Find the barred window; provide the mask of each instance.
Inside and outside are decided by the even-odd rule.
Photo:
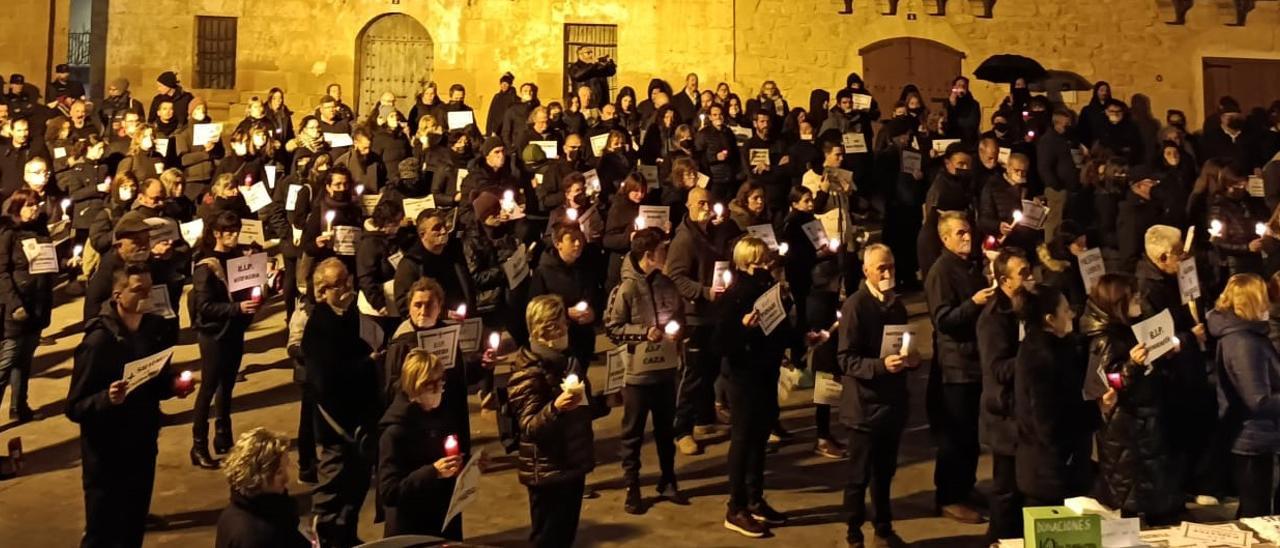
[[[196,16],[195,57],[195,79],[197,88],[218,89],[234,89],[236,82],[237,17]]]
[[[578,60],[578,48],[585,46],[593,48],[597,58],[607,56],[617,62],[617,25],[611,24],[586,24],[566,23],[564,27],[564,68],[563,97],[569,97],[573,92],[572,83],[569,76],[568,66]],[[616,96],[617,90],[616,76],[608,78],[610,97]]]

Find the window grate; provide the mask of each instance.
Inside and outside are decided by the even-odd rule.
[[[206,89],[234,89],[236,81],[237,25],[237,17],[196,16],[195,72],[196,87]]]
[[[569,75],[568,67],[577,60],[577,51],[579,47],[588,46],[594,49],[597,57],[608,56],[617,63],[617,25],[611,24],[588,24],[566,23],[564,27],[564,58],[563,97],[569,97],[573,91]],[[608,78],[610,97],[616,97],[617,89],[616,75]]]

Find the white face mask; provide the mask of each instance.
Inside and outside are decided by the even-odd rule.
[[[34,190],[39,191],[43,189],[47,185],[48,179],[47,175],[26,174],[24,178],[26,183]]]
[[[419,405],[425,410],[429,411],[435,409],[440,406],[443,398],[443,390],[438,391],[432,391],[422,394],[418,400]]]
[[[232,143],[232,147],[235,154],[242,156],[247,154],[247,145],[244,143]]]
[[[143,139],[140,143],[140,148],[143,150],[151,150],[153,146],[153,141],[150,139]]]
[[[877,287],[879,291],[883,292],[887,292],[891,290],[895,287],[895,280],[891,277],[892,278],[882,279],[877,282]]]
[[[256,136],[252,140],[255,147],[261,148],[261,147],[265,146],[266,142],[266,137]]]
[[[133,196],[133,192],[131,188],[127,187],[121,187],[118,193],[121,200],[126,202],[132,200]]]

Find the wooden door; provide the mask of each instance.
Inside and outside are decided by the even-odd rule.
[[[1205,58],[1203,62],[1205,115],[1216,112],[1218,100],[1224,96],[1230,96],[1236,99],[1245,113],[1255,108],[1268,108],[1272,101],[1280,97],[1280,60],[1225,58]]]
[[[386,14],[376,18],[359,34],[357,48],[358,53],[357,74],[358,85],[357,102],[358,116],[363,116],[370,111],[384,92],[390,91],[396,95],[398,108],[406,114],[413,104],[414,98],[421,82],[431,79],[433,64],[433,42],[426,29],[412,17],[404,14]]]
[[[863,76],[868,88],[879,104],[883,116],[887,117],[905,85],[914,84],[918,87],[930,110],[938,109],[949,95],[952,80],[961,73],[961,61],[966,54],[937,42],[924,39],[903,37],[890,39],[874,43],[863,48],[859,52],[863,59]]]

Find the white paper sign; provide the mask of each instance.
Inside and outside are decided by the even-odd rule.
[[[841,382],[835,378],[833,374],[825,372],[819,372],[815,374],[813,400],[814,404],[837,406],[840,404],[843,388]]]
[[[710,179],[708,175],[698,172],[696,175],[696,184],[698,188],[706,189],[709,183]]]
[[[405,218],[415,223],[420,213],[426,210],[435,208],[434,197],[430,195],[422,198],[406,198],[402,200],[402,205],[405,214]]]
[[[1001,147],[998,150],[998,163],[1001,165],[1007,165],[1007,164],[1012,153],[1011,148]]]
[[[748,234],[763,241],[772,250],[778,250],[778,244],[773,226],[768,224],[748,226],[747,230]]]
[[[1265,197],[1265,189],[1264,178],[1257,176],[1249,176],[1247,182],[1247,192],[1252,197],[1259,197],[1257,198]]]
[[[455,366],[461,329],[461,325],[455,324],[444,327],[418,332],[417,336],[418,348],[426,350],[435,356],[440,363],[448,370]]]
[[[744,142],[752,137],[752,131],[751,129],[739,126],[729,126],[731,133],[735,136],[735,140],[739,142]]]
[[[1105,268],[1105,264],[1099,247],[1087,250],[1081,254],[1078,260],[1081,275],[1086,293],[1091,293],[1100,278],[1106,273]]]
[[[658,342],[642,342],[635,345],[635,351],[628,361],[628,371],[632,374],[640,374],[668,370],[678,368],[680,364],[680,355],[677,343],[665,339]]]
[[[394,280],[389,280],[380,285],[382,291],[387,310],[385,314],[378,309],[374,308],[364,290],[357,292],[357,306],[360,313],[371,316],[386,317],[399,317],[398,311],[393,304],[395,302],[394,291]]]
[[[366,316],[361,315],[359,318],[359,334],[362,340],[373,349],[380,349],[385,339],[385,333],[378,322]]]
[[[853,178],[853,172],[842,168],[825,168],[824,175],[832,187],[832,191],[843,192],[850,192],[856,188]]]
[[[590,145],[594,156],[599,157],[602,155],[607,144],[609,133],[594,135],[590,139]]]
[[[509,288],[513,290],[526,280],[530,273],[526,248],[522,243],[517,249],[507,260],[502,263],[502,268],[508,280]]]
[[[55,147],[53,150],[53,156],[55,160],[63,158],[67,156],[67,152],[65,147]]]
[[[932,142],[931,149],[938,154],[944,154],[951,145],[961,141],[958,139],[937,139]]]
[[[334,252],[339,255],[352,256],[356,254],[356,245],[362,231],[359,227],[345,226],[333,226],[333,235]]]
[[[606,363],[607,367],[606,384],[603,394],[607,395],[620,392],[625,384],[625,376],[630,356],[626,345],[620,345],[606,352]]]
[[[263,226],[261,220],[251,219],[241,219],[241,230],[238,239],[238,244],[243,245],[249,245],[254,244],[261,245],[265,245],[266,240],[263,231]]]
[[[712,291],[722,291],[727,288],[727,284],[725,284],[725,273],[730,272],[730,261],[714,261],[713,274],[711,282]]]
[[[884,358],[892,355],[900,355],[902,351],[903,340],[906,333],[912,333],[912,337],[916,336],[911,331],[908,325],[886,325],[883,332],[880,353],[880,358]]]
[[[1071,149],[1071,153],[1074,166],[1078,169],[1084,166],[1086,157],[1086,153],[1084,149],[1078,146]]]
[[[255,253],[247,256],[232,258],[227,261],[228,292],[233,293],[245,289],[260,286],[266,284],[268,255],[264,253]]]
[[[670,210],[670,206],[649,206],[641,205],[639,208],[639,217],[645,228],[659,228],[665,230],[666,225],[669,223]]]
[[[856,94],[852,94],[853,109],[866,111],[871,109],[873,98],[871,95],[854,93]]]
[[[164,172],[164,167],[163,162],[158,161],[153,163],[154,172],[158,175]]]
[[[753,312],[758,314],[759,326],[766,335],[770,334],[787,318],[787,311],[782,302],[781,293],[782,288],[781,284],[776,284],[758,298],[753,305]]]
[[[197,218],[189,222],[183,223],[179,226],[182,239],[192,247],[196,246],[204,230],[204,224],[202,218]]]
[[[292,184],[288,187],[285,207],[286,211],[295,211],[299,192],[304,186],[300,185]]]
[[[842,134],[842,144],[847,154],[856,154],[867,153],[868,151],[865,135],[859,132],[850,132]]]
[[[823,226],[822,222],[818,220],[814,220],[804,224],[801,228],[805,234],[810,240],[815,249],[820,250],[827,247],[829,243],[829,239]]]
[[[243,193],[245,201],[251,212],[256,213],[263,208],[270,205],[272,202],[270,194],[266,186],[263,182],[257,182],[250,186]]]
[[[155,145],[156,153],[162,156],[167,156],[168,154],[170,139],[166,138],[157,138],[155,141]],[[57,158],[57,153],[55,148],[55,158]]]
[[[460,110],[446,113],[448,127],[450,130],[464,128],[474,123],[474,116],[472,111],[468,110]]]
[[[126,395],[146,382],[157,376],[165,368],[175,350],[171,347],[157,353],[125,364],[122,378],[127,384]]]
[[[1140,524],[1138,518],[1124,518],[1120,519],[1102,519],[1101,524],[1102,548],[1125,548],[1145,545],[1139,538]]]
[[[353,140],[351,135],[346,133],[323,133],[323,140],[332,148],[343,148],[353,146]]]
[[[639,173],[643,176],[649,189],[655,189],[661,187],[661,182],[659,178],[659,172],[656,165],[639,164],[638,169]]]
[[[585,182],[586,192],[589,196],[593,196],[601,192],[601,182],[598,173],[594,168],[583,173]]]
[[[1150,364],[1172,350],[1174,346],[1173,339],[1175,335],[1172,316],[1169,310],[1165,309],[1159,313],[1133,326],[1132,329],[1139,343],[1146,345],[1148,358],[1146,363]]]
[[[471,353],[480,351],[483,323],[480,317],[466,319],[460,324],[459,343],[460,350],[465,353]]]
[[[270,188],[274,189],[276,182],[277,170],[277,166],[273,164],[267,164],[263,166],[267,179],[267,183]]]
[[[779,379],[777,388],[779,400],[784,400],[788,398],[793,390],[798,386],[802,376],[802,371],[796,368],[784,367],[780,371]]]
[[[767,168],[770,166],[769,151],[768,149],[754,148],[748,150],[748,156],[749,160],[748,165],[755,167],[760,167]]]
[[[462,168],[458,168],[456,172],[455,192],[461,192],[461,187],[463,182],[469,175],[469,170]]]
[[[192,126],[193,130],[192,135],[193,147],[203,147],[212,142],[216,142],[221,136],[223,129],[223,124],[219,123],[205,123],[203,124],[196,124]]]
[[[480,450],[468,460],[458,475],[443,524],[447,526],[454,518],[459,515],[478,498],[481,473],[478,463],[482,460],[483,450]]]
[[[41,243],[33,237],[21,241],[22,248],[28,262],[28,273],[32,275],[51,274],[58,272],[58,262],[55,244],[49,243]]]
[[[1180,261],[1178,271],[1178,282],[1181,299],[1181,303],[1185,304],[1200,297],[1201,293],[1196,265],[1194,257],[1190,257]]]
[[[374,210],[378,204],[381,198],[380,194],[365,194],[360,196],[362,212],[367,216],[371,216]]]
[[[1249,546],[1250,532],[1239,529],[1232,524],[1216,525],[1210,525],[1188,522],[1183,522],[1181,526],[1181,536],[1187,540],[1198,541],[1198,545],[1207,546],[1225,546],[1242,547]]]
[[[149,310],[145,311],[148,313],[161,316],[166,319],[173,319],[177,317],[171,304],[168,290],[166,284],[154,284],[150,292],[149,301],[151,305]]]
[[[908,150],[903,150],[901,154],[901,172],[909,174],[914,174],[922,170],[922,157],[919,152]]]
[[[558,145],[556,141],[548,140],[542,140],[540,141],[531,141],[530,143],[542,149],[543,152],[547,159],[554,159],[558,158]]]
[[[1032,229],[1041,230],[1047,217],[1049,209],[1048,207],[1032,200],[1022,200],[1022,218],[1018,224]]]

